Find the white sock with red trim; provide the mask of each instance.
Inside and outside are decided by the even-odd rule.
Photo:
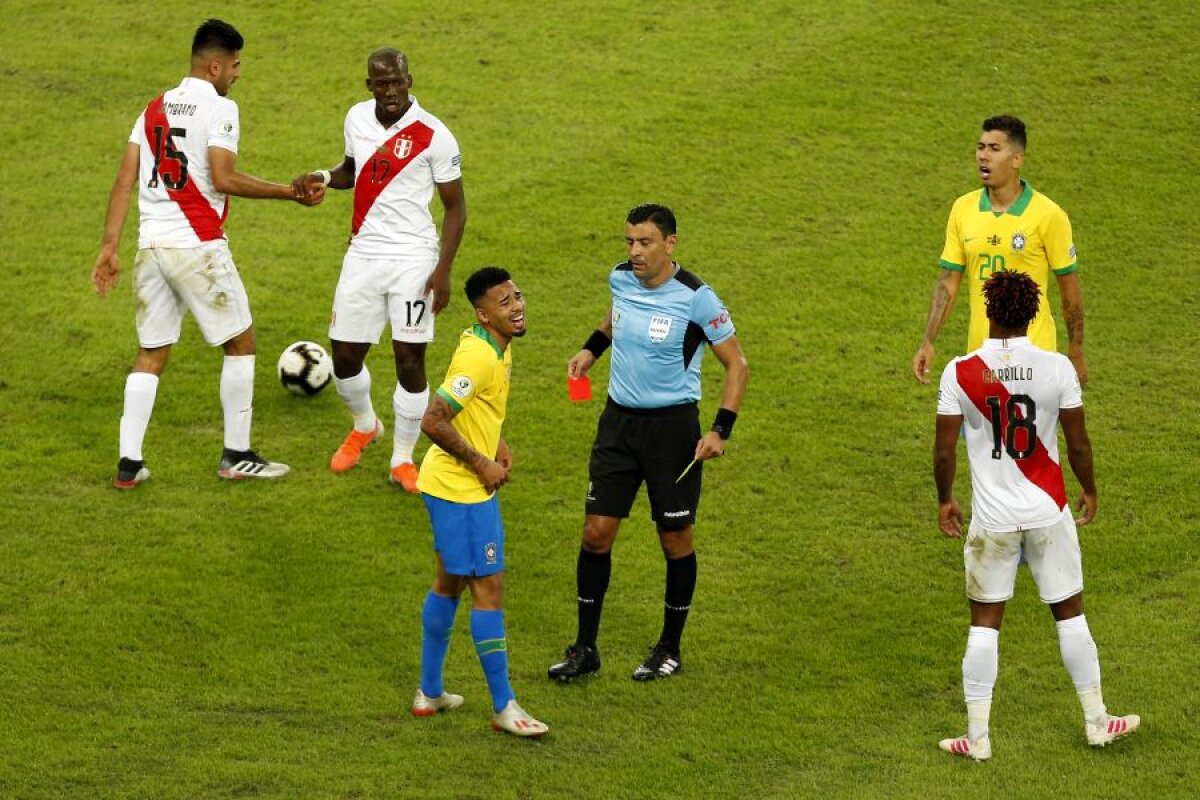
[[[1102,725],[1107,719],[1107,712],[1102,698],[1100,668],[1097,649],[1084,616],[1082,615],[1056,623],[1062,660],[1073,681],[1087,722],[1096,725]]]
[[[143,443],[155,402],[159,378],[156,374],[141,372],[131,372],[127,377],[124,393],[124,406],[119,428],[119,457],[138,461],[143,461]]]
[[[413,451],[420,434],[421,420],[428,405],[430,394],[428,384],[421,392],[409,393],[401,384],[397,383],[393,396],[393,409],[395,416],[395,423],[393,431],[393,452],[390,465],[393,469],[401,463],[413,463]]]
[[[968,718],[968,739],[975,741],[988,734],[991,702],[998,673],[998,630],[985,627],[971,626],[962,663],[963,684]]]
[[[354,430],[361,432],[374,432],[377,424],[377,418],[370,398],[371,376],[365,364],[362,369],[357,375],[344,379],[335,377],[334,382],[337,392],[352,415]]]
[[[224,419],[224,447],[234,451],[241,452],[250,449],[250,435],[252,420],[252,409],[254,382],[255,355],[244,355],[242,356],[225,356],[220,379],[220,395]]]

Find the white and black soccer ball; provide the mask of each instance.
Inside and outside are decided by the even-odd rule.
[[[283,352],[278,360],[277,369],[280,381],[284,387],[294,394],[306,396],[316,395],[330,383],[333,373],[333,364],[330,356],[322,346],[312,341],[298,341],[288,346]]]

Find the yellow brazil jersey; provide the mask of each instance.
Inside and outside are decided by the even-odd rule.
[[[1038,314],[1029,327],[1028,336],[1032,343],[1046,350],[1056,351],[1055,325],[1048,301],[1049,276],[1052,271],[1057,276],[1068,274],[1078,269],[1069,218],[1059,206],[1021,180],[1023,192],[1007,212],[993,213],[988,192],[982,188],[962,196],[955,202],[948,220],[945,245],[939,264],[945,269],[964,271],[970,300],[970,314],[967,353],[979,348],[987,337],[989,329],[982,286],[993,272],[1006,270],[1026,273],[1035,280],[1042,292]]]
[[[511,348],[502,349],[482,326],[477,324],[462,333],[443,383],[436,391],[457,413],[452,422],[455,429],[476,449],[490,458],[495,458],[505,417],[511,374]],[[434,444],[425,455],[420,468],[418,487],[421,492],[446,500],[459,503],[478,503],[488,500],[491,496],[472,469]]]

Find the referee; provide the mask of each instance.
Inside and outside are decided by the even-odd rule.
[[[613,303],[600,326],[568,364],[569,378],[583,377],[610,344],[613,350],[607,404],[601,416],[590,459],[585,521],[577,567],[578,631],[563,660],[548,669],[549,678],[565,682],[600,670],[600,656],[596,645],[603,602],[611,574],[611,551],[622,519],[627,517],[641,482],[645,481],[652,514],[667,563],[663,629],[657,644],[631,677],[639,682],[668,677],[681,669],[680,642],[696,584],[697,562],[693,547],[693,526],[701,491],[702,462],[723,454],[747,386],[748,367],[727,309],[711,288],[671,259],[677,243],[675,216],[665,205],[642,204],[629,211],[624,231],[629,259],[617,265],[608,277]],[[708,343],[726,371],[720,407],[707,433],[701,434],[699,411],[702,346]]]

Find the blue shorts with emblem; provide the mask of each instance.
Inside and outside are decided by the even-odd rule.
[[[423,493],[422,497],[429,514],[433,531],[434,549],[440,554],[445,571],[450,575],[481,577],[504,571],[504,531],[496,494],[488,500],[480,503],[457,503]]]

